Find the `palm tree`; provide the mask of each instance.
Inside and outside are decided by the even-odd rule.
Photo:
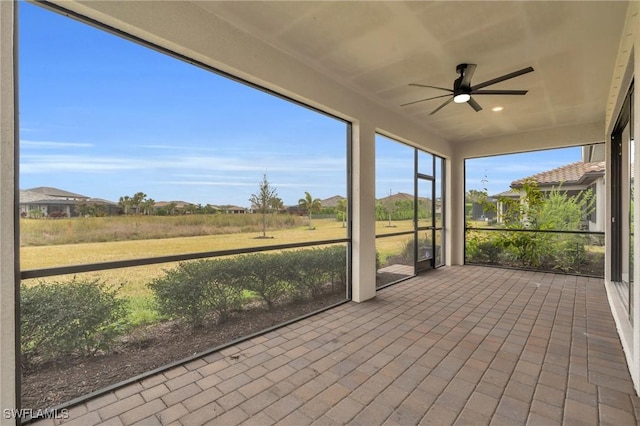
[[[135,207],[135,214],[141,214],[143,213],[141,207],[147,196],[145,193],[141,192],[136,192],[131,199],[131,203],[132,207]]]
[[[176,210],[177,204],[177,203],[173,202],[169,202],[166,206],[166,209],[169,215],[174,215]]]
[[[309,192],[305,192],[305,198],[299,199],[298,203],[300,208],[304,209],[308,212],[309,224],[309,230],[314,229],[312,226],[312,213],[320,211],[322,205],[320,199],[314,199]]]
[[[340,212],[342,219],[342,225],[343,229],[346,225],[347,207],[347,199],[341,199],[337,202],[336,209],[339,213]]]
[[[121,196],[118,203],[123,210],[123,212],[126,216],[128,214],[129,208],[131,205],[131,200],[129,196]]]
[[[284,208],[284,204],[282,199],[278,197],[275,197],[272,199],[271,206],[274,210],[274,214],[276,214],[280,212],[280,210]]]
[[[146,199],[141,203],[141,207],[143,214],[147,215],[151,215],[154,207],[155,205],[155,200],[151,199]]]

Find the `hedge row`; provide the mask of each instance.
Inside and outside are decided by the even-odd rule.
[[[476,232],[467,237],[466,246],[466,259],[467,263],[497,265],[546,271],[593,275],[604,275],[604,259],[601,253],[591,252],[588,248],[592,245],[596,246],[602,244],[597,237],[578,234],[559,234],[524,232],[513,232],[506,231],[490,233]]]
[[[259,298],[269,310],[279,302],[306,300],[329,291],[344,291],[346,287],[346,247],[330,247],[274,253],[258,253],[228,258],[183,262],[148,284],[154,295],[158,311],[167,318],[184,320],[193,326],[201,325],[210,317],[222,322],[245,303]],[[42,282],[21,288],[21,347],[24,363],[28,364],[36,358],[46,360],[74,353],[91,354],[110,347],[116,337],[127,331],[127,317],[126,300],[116,296],[120,287],[111,287],[97,279],[73,279],[67,282]]]
[[[27,365],[34,357],[48,359],[76,352],[91,354],[98,350],[108,348],[113,339],[124,332],[127,313],[125,305],[126,301],[117,297],[118,288],[110,287],[100,280],[79,280],[74,277],[70,282],[62,282],[40,283],[34,286],[21,286],[21,348],[23,360]]]
[[[346,248],[342,246],[331,247],[272,253],[258,253],[228,258],[183,262],[163,276],[154,280],[148,285],[155,297],[159,312],[166,317],[184,320],[193,326],[202,325],[208,317],[214,316],[219,323],[225,321],[233,311],[237,310],[252,296],[259,297],[270,310],[279,301],[300,301],[316,297],[326,291],[344,290],[346,285]]]

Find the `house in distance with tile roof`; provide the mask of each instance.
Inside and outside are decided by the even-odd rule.
[[[583,225],[585,230],[596,232],[603,232],[605,228],[604,220],[605,216],[605,166],[603,145],[584,146],[582,160],[516,180],[511,183],[511,191],[508,196],[515,197],[524,195],[521,190],[525,181],[530,180],[537,182],[538,187],[543,193],[558,189],[569,196],[575,196],[586,191],[591,190],[595,197],[595,203],[593,211],[586,215]],[[497,210],[501,211],[500,203]]]

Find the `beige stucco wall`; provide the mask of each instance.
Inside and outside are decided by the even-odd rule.
[[[15,418],[5,418],[5,409],[16,408],[16,385],[15,282],[16,264],[14,243],[15,203],[14,178],[15,174],[14,163],[15,154],[14,143],[15,130],[14,122],[15,114],[14,103],[15,99],[14,70],[14,41],[15,7],[14,2],[0,1],[0,73],[2,77],[0,81],[0,239],[0,425],[15,425]]]

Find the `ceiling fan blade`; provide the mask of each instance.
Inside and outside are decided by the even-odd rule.
[[[472,78],[477,66],[476,64],[467,64],[467,65],[464,71],[463,78],[461,81],[461,87],[470,87],[471,81]]]
[[[422,102],[439,98],[448,97],[452,95],[448,94],[447,95],[443,95],[429,98],[419,100],[407,103],[400,105],[401,106],[406,106]]]
[[[410,83],[409,86],[424,87],[428,88],[432,88],[442,90],[453,93],[453,90],[451,89],[441,87],[426,85],[414,83]]]
[[[466,102],[477,112],[481,111],[483,109],[472,97]]]
[[[518,76],[534,71],[533,67],[528,67],[493,79],[476,85],[471,88],[473,92],[478,89],[504,81]]]
[[[472,94],[477,95],[524,95],[529,91],[527,90],[475,90],[477,91],[472,91]]]
[[[446,101],[437,108],[430,113],[429,115],[433,115],[448,104],[452,102],[453,100],[453,96],[452,98]]]

